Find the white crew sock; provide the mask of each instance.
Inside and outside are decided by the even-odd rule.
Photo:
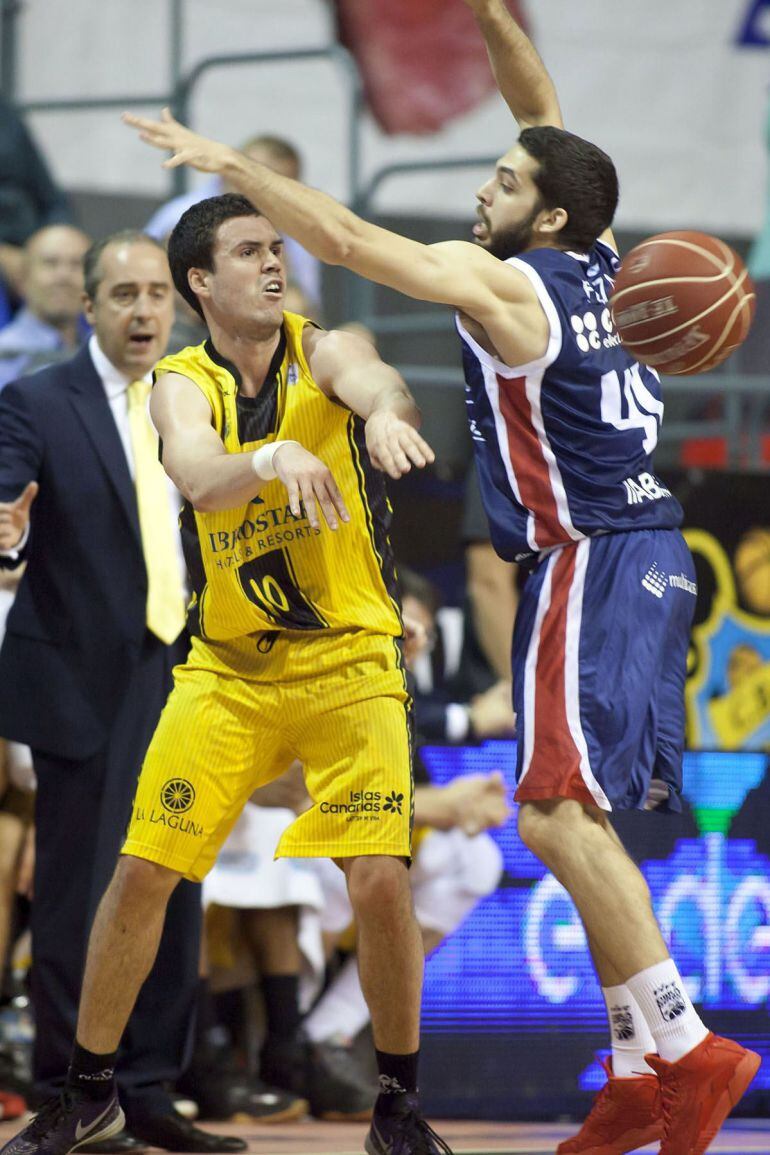
[[[694,1008],[675,964],[671,958],[648,968],[629,978],[626,985],[637,1002],[653,1036],[660,1056],[670,1062],[676,1062],[693,1049],[707,1036],[708,1031]]]
[[[356,957],[352,956],[345,963],[317,1005],[306,1018],[303,1025],[311,1040],[319,1043],[335,1038],[354,1039],[370,1019],[370,1013],[361,988]]]
[[[657,1051],[656,1044],[640,1008],[626,985],[601,988],[607,1009],[612,1045],[612,1065],[614,1078],[630,1078],[645,1074],[655,1074],[644,1059],[645,1054]]]

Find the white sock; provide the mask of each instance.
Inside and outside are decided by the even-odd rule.
[[[324,1042],[336,1036],[352,1040],[369,1021],[370,1015],[360,984],[356,957],[352,956],[345,963],[319,1002],[304,1021],[304,1028],[313,1042]]]
[[[614,1078],[630,1078],[645,1074],[655,1074],[644,1059],[645,1054],[657,1051],[656,1044],[639,1006],[626,985],[601,988],[607,1009],[612,1045],[612,1065]]]
[[[676,1062],[693,1049],[707,1036],[708,1031],[694,1008],[675,963],[670,958],[640,972],[627,980],[627,986],[636,1000],[653,1036],[660,1056],[670,1062]]]

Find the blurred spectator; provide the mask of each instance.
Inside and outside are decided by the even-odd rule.
[[[188,192],[172,199],[158,209],[145,226],[145,231],[154,238],[164,242],[186,209],[202,200],[231,190],[219,176],[206,179]],[[282,138],[269,135],[258,135],[247,140],[241,147],[241,151],[249,157],[290,178],[300,181],[302,173],[302,162],[298,150],[289,142]],[[321,306],[321,264],[291,237],[285,237],[285,258],[289,278],[302,292],[317,312]]]
[[[12,295],[18,297],[22,295],[22,247],[32,234],[43,227],[55,223],[68,223],[72,218],[66,198],[55,184],[44,161],[24,123],[11,105],[0,97],[0,276]],[[0,315],[8,305],[7,300],[0,303]]]
[[[13,319],[0,333],[0,389],[8,382],[44,366],[70,357],[88,330],[82,317],[83,299],[83,258],[90,244],[89,238],[79,230],[69,225],[52,225],[39,230],[24,245],[21,285],[25,302]]]
[[[473,692],[474,681],[468,681],[469,666],[463,660],[463,653],[467,651],[465,621],[461,610],[441,610],[438,591],[428,580],[401,566],[399,572],[401,582],[404,614],[422,626],[425,640],[406,639],[405,660],[412,679],[410,688],[414,698],[417,731],[419,740],[460,742],[512,736],[515,728],[510,678],[488,679],[487,688],[479,693]]]
[[[265,1011],[265,1032],[260,1055],[260,1074],[268,1088],[279,1087],[281,1111],[294,1113],[297,1107],[285,1105],[287,1094],[319,1118],[348,1121],[369,1119],[376,1092],[371,1085],[363,1086],[360,1074],[339,1061],[335,1047],[313,1046],[300,1031],[303,980],[315,976],[314,988],[325,964],[319,927],[325,898],[311,865],[300,859],[274,859],[274,852],[282,833],[309,804],[300,763],[296,763],[276,781],[257,791],[238,820],[204,886],[204,902],[235,913],[235,932],[244,949],[250,974],[254,972]],[[185,1077],[178,1088],[198,1101],[204,1111],[210,1112],[212,1086],[223,1087],[218,1100],[225,1103],[230,1097],[224,1074],[198,1063]],[[211,961],[223,952],[210,942]],[[264,1121],[281,1121],[271,1115]]]

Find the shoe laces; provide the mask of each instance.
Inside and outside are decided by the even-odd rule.
[[[417,1140],[417,1145],[410,1148],[409,1155],[454,1155],[451,1149],[445,1142],[432,1128],[416,1108],[410,1106],[400,1118],[411,1131],[410,1141],[414,1136]]]
[[[661,1109],[663,1120],[663,1134],[664,1140],[670,1136],[679,1094],[679,1084],[675,1070],[671,1069],[667,1072],[665,1077],[660,1079],[661,1103]]]
[[[30,1122],[28,1134],[30,1139],[42,1139],[55,1129],[67,1114],[71,1113],[76,1102],[76,1097],[69,1090],[64,1090],[59,1094],[46,1101]]]

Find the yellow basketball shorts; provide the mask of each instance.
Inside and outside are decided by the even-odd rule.
[[[204,878],[253,790],[281,775],[296,758],[303,764],[308,792],[314,804],[283,833],[275,857],[350,857],[375,854],[409,857],[413,804],[411,701],[406,689],[398,640],[358,630],[318,634],[281,633],[260,635],[214,644],[195,639],[187,662],[174,671],[175,682],[147,754],[138,783],[129,830],[122,852],[162,864],[197,882]]]

